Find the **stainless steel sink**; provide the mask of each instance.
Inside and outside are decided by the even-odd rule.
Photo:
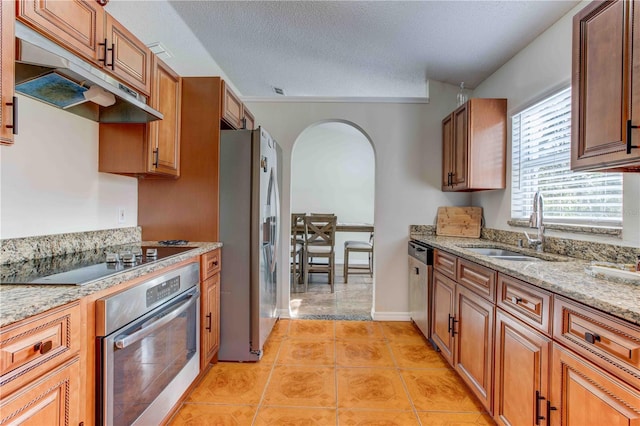
[[[506,260],[517,261],[539,261],[544,260],[537,257],[529,256],[521,253],[515,252],[509,250],[493,248],[467,248],[465,249],[473,252],[477,254],[483,255],[494,258]]]

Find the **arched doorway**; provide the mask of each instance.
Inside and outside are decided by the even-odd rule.
[[[375,154],[371,140],[362,129],[350,122],[334,120],[314,124],[303,131],[294,144],[291,160],[291,213],[335,213],[340,224],[374,224]],[[336,232],[335,251],[336,263],[334,293],[330,292],[327,274],[311,274],[307,291],[301,291],[301,286],[291,285],[290,312],[292,317],[304,318],[370,319],[373,301],[374,278],[366,274],[349,274],[347,284],[343,278],[344,258],[344,243],[349,240],[370,241],[370,232],[341,232]],[[366,266],[369,261],[367,253],[350,253],[349,265]]]

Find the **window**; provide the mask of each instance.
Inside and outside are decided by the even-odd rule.
[[[623,190],[621,173],[599,173],[571,172],[570,166],[571,124],[571,90],[568,88],[547,98],[512,117],[512,138],[513,156],[512,191],[511,206],[513,219],[528,219],[532,211],[533,198],[536,191],[540,189],[544,200],[544,216],[546,222],[580,225],[622,227],[622,204]]]

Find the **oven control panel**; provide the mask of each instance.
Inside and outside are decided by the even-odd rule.
[[[159,301],[164,299],[180,291],[180,276],[177,276],[169,280],[165,281],[146,290],[146,306],[148,307],[154,304]]]

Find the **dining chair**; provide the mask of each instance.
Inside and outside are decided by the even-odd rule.
[[[304,283],[305,293],[308,289],[309,273],[319,272],[328,274],[328,282],[331,287],[331,293],[334,293],[335,273],[335,231],[337,220],[336,215],[309,215],[304,217],[305,239],[304,253],[303,255],[304,261],[303,265],[304,271]],[[326,263],[311,262],[312,258],[327,259]]]
[[[291,245],[290,254],[291,264],[292,284],[303,284],[303,272],[304,242],[305,238],[304,225],[304,219],[305,213],[291,213]]]
[[[348,283],[348,274],[367,274],[373,277],[373,240],[374,234],[372,231],[368,242],[362,241],[345,241],[344,246],[344,262],[343,275],[345,284]],[[367,266],[355,265],[349,265],[349,252],[360,252],[368,254],[368,262]]]

